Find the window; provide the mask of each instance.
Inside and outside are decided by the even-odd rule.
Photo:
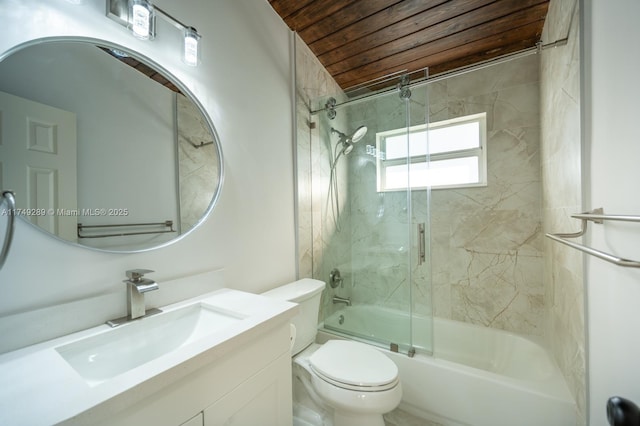
[[[422,125],[382,132],[376,134],[376,148],[368,147],[368,153],[377,156],[378,191],[390,191],[411,189],[468,187],[477,186],[486,186],[486,112],[463,117]]]

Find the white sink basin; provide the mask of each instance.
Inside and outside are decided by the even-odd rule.
[[[201,376],[206,371],[224,380],[245,377],[246,370],[230,371],[227,361],[237,365],[236,353],[251,358],[251,368],[255,367],[254,360],[265,359],[261,353],[255,353],[252,348],[268,348],[271,357],[276,355],[267,334],[277,336],[281,345],[286,343],[284,334],[292,317],[299,311],[294,304],[232,289],[222,288],[190,299],[161,306],[164,312],[112,328],[104,324],[0,355],[0,425],[113,424],[124,418],[125,412],[138,412],[139,403],[153,404],[157,395],[184,391],[183,381],[188,377],[198,380],[206,391],[206,396],[189,394],[189,403],[174,408],[185,412],[206,407],[211,396],[219,391],[216,379]],[[154,423],[178,424],[184,415],[169,419],[152,417]],[[211,285],[205,278],[196,285]],[[186,281],[172,283],[178,286]]]
[[[217,331],[244,319],[244,315],[228,312],[200,302],[183,308],[134,321],[113,329],[56,348],[56,350],[70,366],[78,372],[90,386],[94,386],[141,365],[199,340]]]

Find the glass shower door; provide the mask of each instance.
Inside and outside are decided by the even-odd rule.
[[[433,316],[430,242],[431,238],[430,199],[431,191],[426,179],[430,166],[429,155],[429,91],[431,86],[425,84],[413,88],[406,94],[407,100],[406,104],[408,121],[407,140],[407,160],[409,196],[409,227],[414,237],[412,244],[413,252],[410,259],[411,293],[411,304],[410,308],[411,322],[411,349],[433,354]]]
[[[371,133],[360,150],[361,156],[350,159],[350,179],[352,234],[351,242],[352,294],[354,305],[362,311],[358,317],[365,327],[365,336],[380,346],[407,353],[411,347],[411,318],[409,314],[411,305],[411,279],[410,275],[411,237],[408,227],[409,198],[407,189],[387,190],[382,169],[386,161],[386,149],[383,136],[388,132],[398,132],[401,140],[406,133],[408,121],[406,103],[395,92],[349,106],[348,115],[356,125],[366,125]]]
[[[333,120],[323,113],[319,113],[320,133],[329,139],[324,150],[330,154],[327,197],[320,223],[323,228],[321,250],[314,250],[314,258],[320,261],[314,272],[315,277],[336,284],[326,292],[321,319],[325,329],[400,352],[411,353],[417,341],[420,347],[430,351],[430,332],[424,332],[425,327],[430,327],[430,321],[421,317],[430,312],[430,285],[428,265],[428,194],[427,190],[411,191],[410,172],[416,159],[412,153],[421,142],[411,127],[425,122],[426,95],[413,99],[409,92],[399,90],[340,105]],[[348,135],[363,126],[367,128],[367,134],[344,151],[340,135]],[[339,271],[339,281],[335,283],[336,271]]]

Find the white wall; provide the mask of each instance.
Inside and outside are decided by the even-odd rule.
[[[611,2],[596,0],[584,0],[581,8],[584,12],[584,62],[584,108],[583,127],[585,137],[586,205],[592,207],[604,207],[605,213],[640,215],[640,202],[637,185],[640,180],[640,136],[638,130],[638,115],[640,52],[636,44],[640,34],[637,18],[640,14],[640,3],[636,0],[618,0]],[[588,324],[590,425],[599,426],[607,424],[605,407],[607,399],[614,394],[640,402],[640,270],[618,267],[589,256],[585,259],[588,290]],[[607,222],[603,225],[590,225],[588,244],[601,250],[632,259],[640,259],[640,224]]]
[[[45,37],[87,37],[106,40],[134,50],[162,65],[190,88],[212,118],[221,139],[225,165],[225,178],[220,199],[212,215],[195,231],[169,247],[136,254],[112,254],[74,247],[52,239],[21,221],[17,223],[14,244],[0,276],[0,352],[97,324],[125,313],[124,271],[133,268],[148,268],[157,271],[152,275],[160,284],[160,290],[151,295],[150,303],[164,303],[192,296],[194,292],[225,286],[250,291],[262,291],[295,278],[292,136],[290,81],[289,31],[264,0],[217,1],[195,0],[186,3],[175,0],[157,0],[156,4],[179,19],[197,28],[202,35],[202,65],[191,69],[180,61],[180,34],[166,22],[158,20],[158,37],[152,42],[138,41],[119,25],[104,16],[104,0],[87,0],[81,5],[74,5],[64,0],[0,0],[0,58],[22,43]],[[188,275],[221,269],[225,272],[203,286],[190,286],[183,283],[171,284],[166,281]],[[0,216],[0,229],[4,230],[4,218]]]

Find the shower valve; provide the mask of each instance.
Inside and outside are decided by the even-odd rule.
[[[341,276],[340,271],[336,268],[334,268],[330,273],[329,279],[330,277],[329,285],[330,283],[331,288],[336,288],[339,286],[337,285],[343,286],[343,279]]]

